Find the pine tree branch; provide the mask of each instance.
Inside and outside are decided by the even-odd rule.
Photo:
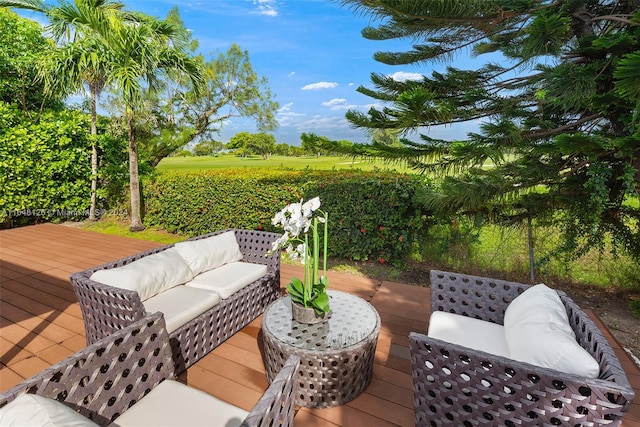
[[[523,134],[524,137],[533,140],[542,139],[551,136],[560,134],[570,129],[576,128],[581,125],[590,121],[594,120],[598,118],[603,118],[602,114],[598,113],[588,116],[584,117],[574,122],[552,129],[544,131],[538,132],[527,133]]]

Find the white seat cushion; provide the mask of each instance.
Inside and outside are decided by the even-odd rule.
[[[194,274],[175,248],[170,248],[158,253],[149,255],[121,267],[99,270],[93,273],[90,279],[101,283],[138,292],[142,302],[172,287],[183,284],[193,278]]]
[[[7,405],[0,409],[0,426],[6,427],[97,427],[95,423],[75,411],[66,405],[56,400],[33,394],[22,394]]]
[[[510,303],[505,312],[504,324],[506,340],[511,358],[517,360],[575,375],[588,378],[597,378],[599,374],[599,364],[590,353],[579,345],[575,338],[575,334],[570,325],[565,307],[556,291],[543,284],[538,284],[528,289]]]
[[[213,292],[191,287],[181,286],[177,286],[161,293],[143,302],[144,307],[148,313],[153,313],[159,311],[163,313],[168,333],[172,332],[201,314],[220,303],[221,299],[219,295]]]
[[[243,256],[236,239],[234,230],[221,234],[202,239],[195,240],[176,243],[174,246],[189,266],[195,275],[217,268],[225,264],[241,260]]]
[[[430,316],[428,332],[428,336],[434,338],[473,349],[483,351],[492,354],[506,357],[510,357],[509,350],[505,339],[504,326],[490,322],[455,314],[439,311],[435,311]]]
[[[204,289],[218,293],[224,299],[267,274],[268,269],[266,265],[241,262],[233,262],[201,274],[197,276],[191,281],[185,284],[187,287],[191,287]]]
[[[246,417],[248,412],[216,398],[206,393],[173,380],[166,380],[157,386],[147,395],[126,411],[112,423],[110,427],[147,426],[151,427],[164,426],[181,426],[238,427]]]

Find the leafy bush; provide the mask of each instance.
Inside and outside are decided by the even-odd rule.
[[[315,171],[272,171],[243,169],[189,173],[169,173],[156,175],[144,183],[145,223],[163,228],[171,232],[178,232],[193,236],[225,228],[241,228],[279,231],[270,224],[274,214],[288,203],[320,196],[323,210],[329,213],[329,256],[358,260],[374,259],[382,262],[399,262],[406,259],[414,245],[424,233],[426,227],[424,214],[412,201],[417,188],[424,185],[424,180],[416,176],[391,173]]]
[[[0,189],[0,208],[4,218],[11,217],[15,225],[33,222],[44,219],[81,217],[88,208],[90,183],[89,123],[87,115],[73,111],[45,112],[38,122],[31,122],[14,106],[0,102]]]

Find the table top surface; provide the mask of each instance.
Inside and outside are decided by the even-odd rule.
[[[329,290],[331,314],[328,320],[315,324],[303,324],[292,319],[291,299],[287,296],[283,297],[271,304],[264,313],[263,320],[263,327],[272,335],[279,340],[293,347],[308,350],[315,350],[322,351],[348,348],[368,338],[379,325],[380,320],[378,314],[371,304],[360,298],[347,293]]]

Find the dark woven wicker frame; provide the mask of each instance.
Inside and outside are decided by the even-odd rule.
[[[274,378],[290,357],[298,357],[300,361],[300,367],[296,376],[297,390],[295,398],[295,403],[300,406],[315,408],[327,408],[346,404],[360,395],[368,386],[372,378],[377,341],[381,326],[379,314],[375,311],[376,319],[374,329],[358,343],[342,349],[312,350],[298,348],[281,341],[272,334],[265,326],[265,317],[262,321],[262,329],[264,349],[264,359],[266,374],[269,380]]]
[[[465,426],[488,425],[521,426],[559,425],[578,426],[620,425],[623,416],[629,409],[634,393],[613,350],[591,319],[564,293],[560,293],[577,340],[600,363],[600,376],[596,379],[588,379],[486,353],[414,333],[410,334],[410,347],[414,388],[416,426]],[[431,309],[467,316],[502,324],[505,310],[510,302],[530,286],[519,283],[448,272],[431,271]]]
[[[101,426],[108,425],[165,379],[175,379],[174,369],[169,341],[162,313],[155,313],[124,328],[91,345],[18,385],[0,394],[0,407],[4,406],[23,393],[33,393],[60,401]],[[291,357],[242,423],[242,427],[284,426],[293,426],[295,389],[294,377],[299,365],[299,358]]]
[[[297,388],[296,377],[300,364],[300,359],[296,356],[290,356],[282,368],[278,373],[265,392],[242,423],[241,427],[286,427],[293,426],[293,421],[295,413],[295,397]]]
[[[272,244],[280,235],[276,233],[246,230],[233,230],[243,256],[243,261],[267,265],[268,269],[267,275],[247,286],[211,309],[171,333],[170,338],[177,373],[182,372],[253,320],[262,313],[267,306],[281,295],[280,280],[280,252],[269,253]],[[166,245],[70,275],[71,283],[80,304],[84,322],[87,344],[91,344],[116,331],[121,329],[142,318],[147,314],[137,292],[110,286],[90,280],[91,275],[98,270],[123,266],[148,255],[160,252],[174,246]],[[232,230],[222,230],[193,238],[188,240],[198,240],[226,232]]]
[[[20,394],[25,393],[37,394],[63,402],[100,425],[107,425],[148,393],[161,382],[174,376],[174,369],[168,337],[163,317],[160,312],[136,322],[104,339],[91,345],[5,392],[0,395],[0,408],[13,400]]]

